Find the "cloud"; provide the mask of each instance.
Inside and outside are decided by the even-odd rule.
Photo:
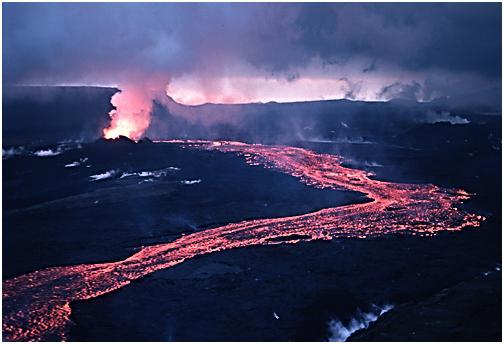
[[[92,181],[96,181],[113,178],[114,177],[117,175],[118,171],[116,170],[110,170],[108,171],[94,175],[89,176],[90,180]]]
[[[435,68],[450,71],[460,71],[495,77],[500,75],[501,23],[500,4],[324,4],[164,4],[160,3],[142,4],[67,4],[8,3],[4,8],[4,76],[8,82],[61,82],[120,83],[133,78],[162,74],[170,78],[191,74],[209,76],[262,75],[281,73],[287,78],[303,74],[299,72],[316,58],[324,65],[344,65],[356,58],[366,60],[361,69],[373,70],[377,64],[385,63],[402,70],[415,71]],[[478,51],[474,55],[467,51]]]
[[[57,150],[47,149],[44,149],[34,152],[34,155],[41,157],[45,157],[54,156],[61,154],[61,151]]]
[[[197,184],[201,182],[203,180],[199,179],[195,179],[197,180],[185,180],[181,181],[182,184],[189,185]]]
[[[336,319],[331,320],[329,324],[330,337],[329,337],[328,341],[333,342],[345,342],[351,335],[359,330],[366,329],[381,316],[392,309],[393,309],[393,305],[385,305],[381,307],[372,304],[372,310],[369,312],[363,312],[360,310],[357,311],[354,317],[350,319],[348,325],[343,324],[340,320]]]
[[[25,151],[24,147],[21,146],[19,147],[2,148],[2,159],[5,160],[11,158],[15,156],[22,155],[26,152]]]
[[[446,111],[443,111],[439,113],[431,110],[432,111],[428,111],[425,117],[425,121],[428,123],[449,123],[454,125],[457,124],[467,124],[471,122],[466,118],[456,115],[451,115],[451,113]]]
[[[78,167],[85,163],[89,160],[87,157],[83,157],[85,158],[81,158],[77,161],[73,161],[75,162],[69,163],[64,165],[65,168]]]
[[[501,3],[474,4],[361,4],[327,3],[321,4],[197,3],[6,3],[3,7],[3,62],[4,84],[51,84],[116,85],[124,91],[112,100],[118,108],[111,116],[110,138],[121,133],[138,138],[150,122],[153,100],[166,90],[175,99],[190,105],[208,102],[232,103],[312,100],[342,98],[361,100],[387,100],[396,96],[425,101],[437,97],[458,95],[470,85],[477,85],[480,89],[501,88]]]
[[[362,71],[365,73],[370,73],[374,71],[376,71],[377,67],[376,64],[376,60],[373,60],[373,61],[369,66],[364,68]]]
[[[422,99],[423,97],[422,93],[423,89],[419,82],[414,81],[409,84],[405,84],[398,82],[386,86],[381,89],[378,94],[378,97],[384,99],[404,99],[413,100]]]

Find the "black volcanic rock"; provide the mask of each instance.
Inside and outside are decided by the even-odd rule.
[[[145,137],[137,141],[137,143],[142,144],[146,143],[147,144],[153,144],[154,142],[150,139],[147,137]]]
[[[410,303],[396,307],[373,324],[368,329],[357,332],[351,336],[349,341],[360,341],[364,342],[381,341],[487,341],[501,340],[502,336],[500,329],[501,321],[501,276],[500,270],[486,272],[475,278],[458,284],[450,288],[446,288],[428,299],[415,303]]]
[[[32,142],[49,143],[67,140],[80,140],[88,141],[96,139],[102,135],[102,130],[111,122],[108,113],[114,108],[110,103],[111,96],[119,90],[115,88],[93,87],[49,87],[45,86],[37,87],[5,86],[2,91],[3,99],[2,109],[3,113],[3,144],[11,145],[24,144]]]
[[[206,104],[195,106],[181,105],[168,97],[161,102],[154,102],[151,124],[144,134],[154,139],[184,138],[241,140],[246,142],[291,144],[300,141],[308,141],[324,139],[339,140],[348,135],[368,136],[372,142],[406,132],[419,122],[430,122],[426,115],[432,112],[452,112],[456,108],[458,113],[466,113],[467,107],[460,105],[455,107],[452,103],[442,99],[429,103],[420,103],[410,100],[398,99],[387,102],[372,102],[341,100],[311,101],[284,103],[218,104]],[[4,87],[3,122],[3,140],[5,145],[21,145],[33,142],[46,143],[68,140],[91,141],[101,136],[103,129],[111,123],[108,114],[113,108],[109,99],[119,90],[115,88],[83,87]],[[496,109],[485,107],[477,107],[478,113],[485,113]]]
[[[496,272],[502,261],[501,175],[501,116],[465,114],[470,124],[428,123],[415,120],[398,122],[427,107],[418,104],[418,111],[385,103],[353,103],[329,102],[325,104],[284,104],[255,118],[249,122],[205,132],[203,127],[192,127],[167,111],[158,113],[159,119],[173,119],[165,127],[179,137],[195,138],[244,131],[251,139],[283,134],[296,135],[288,130],[298,129],[307,148],[351,158],[355,166],[370,168],[377,179],[408,183],[431,183],[444,187],[461,188],[475,195],[464,206],[487,218],[480,227],[423,238],[403,236],[360,240],[351,239],[243,248],[202,256],[145,277],[120,290],[94,299],[72,303],[72,326],[69,340],[219,340],[223,341],[280,340],[326,341],[329,336],[329,322],[335,320],[347,322],[360,310],[367,312],[372,305],[395,305],[393,309],[350,340],[500,340],[501,275]],[[100,139],[51,157],[21,155],[3,160],[4,218],[3,275],[4,279],[52,266],[122,260],[143,246],[169,242],[185,234],[247,219],[283,217],[362,200],[361,196],[327,189],[315,189],[277,171],[246,165],[243,158],[232,154],[184,149],[176,144],[134,144],[129,138],[122,137],[115,140]],[[140,173],[166,170],[166,175],[148,182]],[[112,177],[96,181],[90,177],[109,173]],[[372,142],[339,143],[354,138]],[[264,106],[250,104],[249,114]],[[188,185],[180,181],[198,179],[202,182]],[[83,164],[67,168],[67,164],[85,160]]]
[[[136,143],[135,141],[131,139],[126,136],[121,135],[117,138],[110,141],[119,143],[121,142],[128,143]]]
[[[94,143],[101,144],[133,144],[137,143],[133,140],[125,136],[121,135],[117,138],[113,139],[109,139],[102,137],[94,141]]]

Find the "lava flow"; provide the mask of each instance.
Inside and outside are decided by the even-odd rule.
[[[252,220],[234,223],[184,236],[172,242],[145,247],[124,261],[48,268],[10,279],[3,283],[3,327],[4,339],[14,341],[43,340],[65,340],[70,325],[71,301],[94,298],[126,286],[134,280],[161,269],[168,268],[196,256],[234,248],[257,245],[269,245],[348,237],[357,238],[373,237],[394,233],[428,236],[447,230],[456,231],[468,226],[477,227],[485,218],[462,211],[455,206],[470,197],[464,190],[445,189],[432,185],[401,184],[370,179],[371,173],[341,166],[342,159],[338,156],[316,153],[306,149],[291,147],[261,145],[222,141],[169,141],[191,149],[202,149],[239,154],[246,158],[247,163],[277,170],[299,178],[303,183],[318,188],[343,189],[364,193],[370,198],[370,202],[325,209],[303,215],[269,219]]]

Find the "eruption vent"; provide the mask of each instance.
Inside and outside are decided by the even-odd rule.
[[[152,107],[152,99],[146,91],[136,88],[127,87],[113,95],[111,99],[111,104],[116,108],[108,113],[111,119],[110,126],[103,130],[103,136],[107,139],[113,139],[117,138],[121,135],[136,140],[140,138],[149,126],[150,122],[150,115]]]
[[[469,226],[478,227],[485,217],[464,211],[455,206],[470,198],[469,194],[462,190],[441,188],[431,184],[400,184],[373,179],[369,172],[341,166],[342,157],[324,154],[296,147],[270,146],[221,141],[168,141],[173,144],[180,144],[189,149],[201,149],[226,153],[234,153],[245,157],[247,163],[277,170],[296,177],[305,184],[318,188],[345,189],[364,193],[370,198],[369,202],[324,209],[306,214],[285,217],[257,219],[228,224],[182,236],[174,241],[143,247],[126,259],[114,262],[60,266],[40,270],[3,281],[2,300],[2,320],[3,338],[8,341],[27,341],[66,340],[71,324],[71,302],[96,298],[126,286],[133,281],[159,270],[172,267],[194,257],[235,248],[263,245],[294,244],[302,241],[329,240],[336,238],[368,238],[394,234],[407,234],[421,236],[432,236],[443,231],[458,231]],[[372,319],[368,314],[362,322],[356,321],[347,328],[336,323],[334,331],[344,330],[343,334],[333,335],[338,339],[361,327],[368,325]]]

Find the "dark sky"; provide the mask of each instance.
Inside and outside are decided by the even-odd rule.
[[[501,3],[479,4],[396,4],[245,4],[186,4],[164,3],[138,4],[60,3],[42,4],[3,3],[3,62],[4,84],[66,84],[147,85],[167,89],[174,98],[189,103],[208,101],[229,102],[339,98],[382,100],[398,97],[428,100],[439,96],[458,95],[498,87],[501,83]]]

